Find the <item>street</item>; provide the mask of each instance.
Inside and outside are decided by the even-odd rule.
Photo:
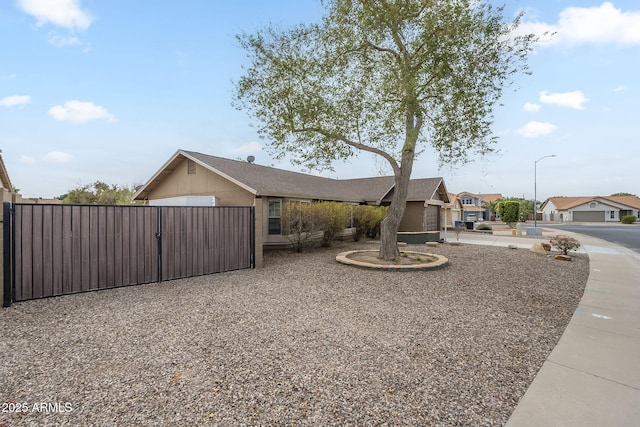
[[[544,228],[551,228],[579,233],[602,239],[625,247],[634,251],[640,253],[640,226],[636,225],[608,224],[582,224],[544,224]]]

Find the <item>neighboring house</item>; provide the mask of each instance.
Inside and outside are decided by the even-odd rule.
[[[587,196],[585,197],[552,197],[547,199],[540,207],[540,212],[542,212],[542,220],[546,221],[567,222],[617,222],[621,220],[622,216],[629,215],[633,215],[640,220],[640,198],[633,196]]]
[[[462,222],[471,221],[475,221],[492,220],[492,214],[487,208],[483,207],[485,204],[494,202],[503,198],[501,194],[478,194],[467,192],[462,192],[457,194],[457,198],[460,199],[463,208],[462,217]]]
[[[0,202],[15,202],[16,196],[15,188],[13,186],[10,179],[1,154],[0,155]]]
[[[151,205],[164,205],[168,204],[222,206],[256,206],[256,247],[290,243],[281,224],[282,204],[288,201],[336,201],[354,204],[389,205],[394,188],[394,178],[390,176],[357,179],[339,180],[300,173],[183,150],[179,150],[134,194],[134,200],[143,201]],[[450,201],[442,178],[411,179],[406,211],[400,226],[400,231],[439,231],[443,225],[442,211],[445,203]]]
[[[454,227],[457,220],[458,221],[462,221],[463,207],[461,199],[457,195],[453,193],[449,193],[449,198],[450,202],[446,204],[444,208],[445,224],[446,227]]]
[[[0,155],[0,202],[22,203],[35,204],[59,204],[63,202],[58,199],[28,198],[24,198],[19,194],[17,192],[10,179],[1,154]]]

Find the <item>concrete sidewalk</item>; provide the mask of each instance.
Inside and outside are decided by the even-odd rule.
[[[579,251],[588,253],[590,261],[590,273],[583,297],[559,342],[549,356],[507,423],[509,427],[533,426],[537,427],[556,426],[640,426],[640,254],[603,240],[564,231],[548,230],[543,233],[543,238],[484,235],[473,233],[462,233],[459,239],[462,243],[506,246],[514,244],[522,248],[530,248],[534,242],[548,241],[549,236],[559,234],[574,235],[583,245]],[[447,241],[456,241],[455,234],[451,233],[447,235]]]

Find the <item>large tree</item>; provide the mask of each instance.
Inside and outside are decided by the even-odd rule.
[[[327,10],[321,22],[284,29],[270,26],[251,34],[242,34],[237,37],[250,58],[250,65],[237,83],[236,106],[249,111],[260,122],[259,132],[268,139],[273,150],[280,157],[291,154],[297,162],[311,168],[329,167],[333,160],[350,157],[357,150],[375,153],[388,161],[395,177],[395,188],[390,208],[382,224],[380,257],[389,260],[398,259],[396,235],[405,210],[409,182],[416,155],[429,145],[438,153],[441,163],[466,163],[472,155],[491,153],[494,140],[491,130],[493,109],[513,74],[527,71],[526,60],[534,35],[514,37],[513,30],[519,25],[520,16],[507,23],[501,9],[479,0],[328,0],[324,2]]]
[[[124,205],[135,204],[133,201],[133,196],[135,193],[133,186],[129,187],[121,187],[117,185],[110,185],[100,181],[96,181],[95,183],[76,187],[58,198],[65,204],[90,204],[113,205]]]

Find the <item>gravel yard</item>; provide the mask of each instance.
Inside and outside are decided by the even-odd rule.
[[[372,243],[345,244],[304,254],[277,251],[265,253],[265,268],[19,303],[0,311],[1,344],[0,349],[0,426],[45,425],[94,426],[159,425],[408,425],[479,426],[504,424],[563,332],[582,295],[589,271],[587,255],[575,255],[573,262],[562,262],[524,250],[472,245],[409,246],[405,249],[442,254],[450,259],[449,267],[434,271],[400,273],[362,270],[334,262],[339,251],[374,247]]]

